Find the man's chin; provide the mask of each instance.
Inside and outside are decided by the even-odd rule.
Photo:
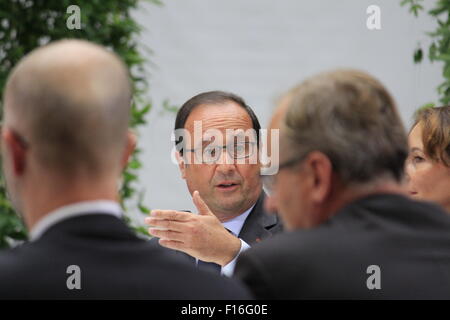
[[[236,211],[241,211],[241,210],[244,205],[245,201],[242,197],[238,197],[234,196],[235,197],[220,197],[216,202],[216,207],[221,209],[223,211],[227,211],[235,213],[240,213]]]

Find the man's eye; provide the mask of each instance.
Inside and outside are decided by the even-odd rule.
[[[243,145],[236,145],[234,146],[235,150],[236,153],[240,153],[244,151],[245,150],[245,146]]]
[[[209,146],[211,147],[207,147],[204,149],[206,154],[212,157],[215,157],[217,153],[218,155],[219,149],[219,147],[213,147]]]

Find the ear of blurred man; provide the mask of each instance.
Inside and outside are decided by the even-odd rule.
[[[311,190],[311,200],[317,205],[323,204],[324,202],[328,200],[331,191],[332,185],[332,166],[331,162],[328,157],[321,152],[315,151],[309,154],[305,161],[305,165],[307,166],[307,170],[310,174],[311,182],[310,180]]]
[[[125,147],[122,159],[122,161],[121,165],[123,170],[126,168],[135,149],[136,149],[137,141],[137,137],[135,133],[130,129],[127,132],[126,144]]]
[[[11,164],[12,171],[14,174],[14,176],[21,176],[25,173],[26,165],[27,149],[23,142],[17,134],[9,128],[5,128],[2,132],[2,142],[5,147],[3,157],[8,157]]]

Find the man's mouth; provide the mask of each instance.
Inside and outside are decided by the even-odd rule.
[[[233,190],[238,187],[239,184],[238,183],[230,182],[223,182],[225,183],[221,183],[215,186],[221,190]]]

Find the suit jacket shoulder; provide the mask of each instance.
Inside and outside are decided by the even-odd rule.
[[[282,299],[371,299],[450,298],[450,216],[436,206],[426,203],[416,202],[398,195],[374,195],[354,202],[344,208],[328,221],[317,228],[291,232],[276,236],[272,240],[256,245],[241,255],[236,266],[235,275],[248,285],[257,298]],[[380,267],[381,290],[370,290],[367,285],[370,265]]]
[[[165,250],[158,245],[138,238],[121,220],[109,215],[92,213],[94,214],[69,218],[53,226],[38,240],[0,253],[0,299],[247,299],[251,297],[245,288],[235,281],[199,270],[170,250]],[[81,289],[69,289],[67,284],[71,275],[68,271],[70,265],[79,266]]]

